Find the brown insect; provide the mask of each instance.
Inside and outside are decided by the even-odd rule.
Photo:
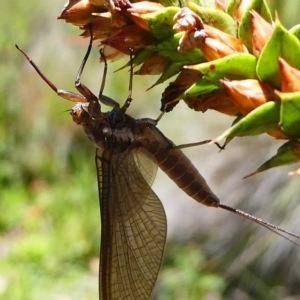
[[[96,160],[101,216],[101,242],[99,276],[99,298],[104,300],[137,299],[150,299],[161,266],[165,244],[167,223],[164,209],[159,199],[151,188],[158,166],[187,194],[198,202],[208,206],[219,207],[249,219],[273,231],[280,231],[297,238],[298,236],[237,209],[222,204],[210,189],[205,180],[191,162],[180,149],[185,147],[203,144],[208,141],[191,144],[176,146],[156,127],[158,120],[146,119],[135,119],[125,113],[132,100],[131,96],[133,71],[131,64],[129,87],[129,94],[122,108],[115,100],[103,95],[107,69],[106,59],[100,50],[105,66],[99,97],[95,96],[80,80],[86,62],[91,51],[93,38],[92,34],[87,52],[82,62],[76,77],[75,86],[80,94],[58,89],[38,68],[25,52],[16,45],[37,72],[43,79],[59,96],[76,103],[70,112],[74,122],[82,126],[87,136],[96,147]],[[113,107],[110,112],[102,113],[100,102]]]

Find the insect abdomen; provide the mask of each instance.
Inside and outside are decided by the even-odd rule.
[[[211,206],[218,207],[220,202],[218,198],[211,190],[207,184],[205,180],[196,168],[188,158],[184,154],[180,149],[172,148],[168,148],[161,146],[159,142],[155,141],[149,143],[147,149],[155,158],[160,169],[164,171],[185,193],[197,201],[207,206]]]

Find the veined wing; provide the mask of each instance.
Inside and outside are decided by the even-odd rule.
[[[164,209],[159,199],[151,189],[151,185],[155,177],[157,167],[147,156],[145,150],[137,149],[130,149],[119,155],[113,155],[108,151],[97,149],[96,156],[96,161],[98,177],[102,227],[101,232],[101,245],[99,279],[99,292],[101,300],[123,300],[150,299],[161,265],[165,245],[167,224]]]

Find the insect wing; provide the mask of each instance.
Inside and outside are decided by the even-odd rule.
[[[166,236],[167,223],[164,209],[159,199],[151,189],[151,185],[155,177],[157,167],[146,155],[146,151],[139,149],[129,149],[118,155],[111,155],[110,151],[97,149],[96,156],[96,161],[98,177],[102,227],[101,232],[101,245],[99,279],[99,287],[100,299],[104,300],[137,299],[150,299],[162,262]]]

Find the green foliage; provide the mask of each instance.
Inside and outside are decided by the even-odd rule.
[[[194,300],[203,299],[203,297],[213,297],[213,299],[222,299],[222,294],[225,288],[225,282],[221,275],[209,270],[209,265],[206,258],[197,244],[188,243],[184,244],[178,244],[168,245],[169,250],[166,255],[164,264],[165,266],[160,275],[158,294],[158,300]]]

